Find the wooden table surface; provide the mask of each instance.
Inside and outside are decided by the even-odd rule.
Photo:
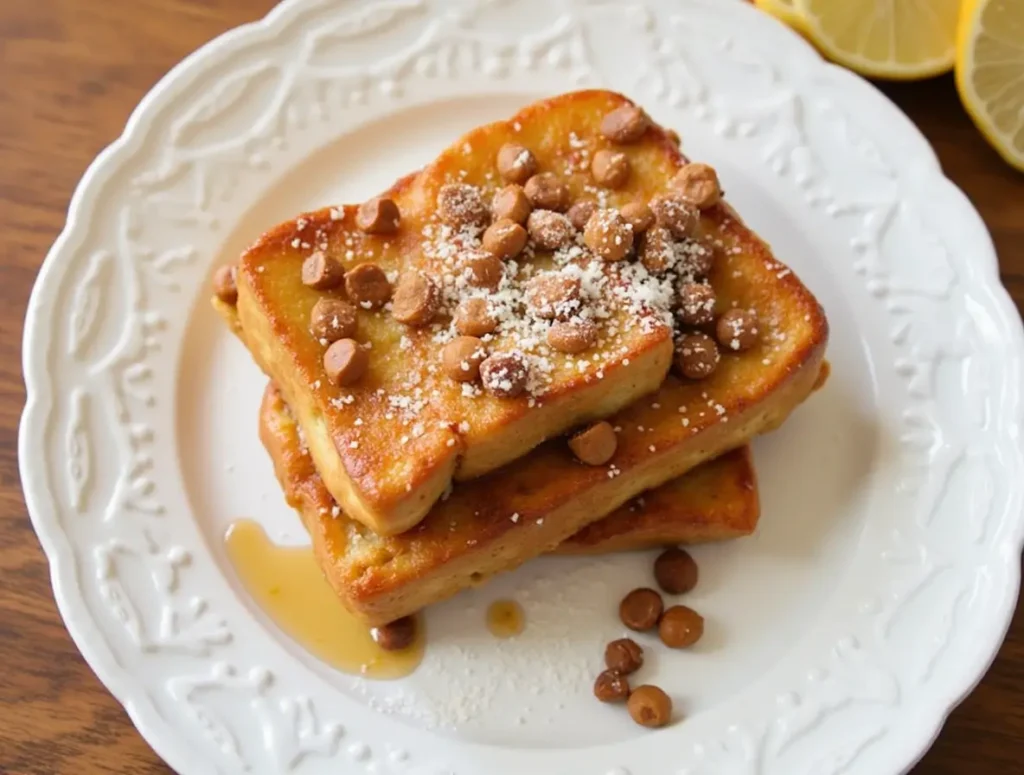
[[[119,134],[131,110],[152,85],[186,54],[225,30],[263,15],[274,3],[268,0],[6,0],[0,3],[0,229],[3,233],[0,263],[0,773],[155,773],[168,772],[134,730],[124,712],[85,665],[63,627],[52,600],[47,564],[31,528],[22,497],[16,455],[17,424],[25,397],[21,376],[21,328],[29,292],[44,255],[62,227],[70,194],[90,160]],[[885,91],[910,115],[936,148],[946,172],[970,197],[993,233],[1004,279],[1020,310],[1024,301],[1024,175],[1012,171],[990,150],[961,109],[949,76],[924,83],[884,86]],[[992,668],[976,691],[952,715],[936,744],[914,771],[915,775],[1021,772],[1024,749],[1024,616],[1018,608],[1007,640]]]

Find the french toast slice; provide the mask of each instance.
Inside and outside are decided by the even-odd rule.
[[[441,501],[420,525],[408,532],[394,537],[380,537],[343,514],[319,477],[294,417],[278,389],[271,382],[266,389],[260,411],[260,437],[268,450],[288,505],[296,509],[313,540],[315,554],[330,581],[349,608],[361,614],[362,587],[351,584],[353,565],[366,561],[396,564],[388,581],[393,585],[416,585],[433,573],[435,564],[468,550],[485,554],[491,550],[485,537],[495,531],[495,522],[508,533],[533,534],[535,524],[525,518],[514,520],[485,508],[469,514],[466,502],[451,513]],[[556,554],[589,555],[677,544],[689,544],[735,538],[753,533],[760,515],[756,478],[749,447],[744,445],[704,464],[626,504],[566,539],[553,550]],[[502,499],[505,495],[470,484],[456,486],[455,493],[470,487],[482,507],[491,496]],[[493,486],[515,490],[521,486],[508,477],[497,477]],[[379,624],[391,615],[385,610],[373,620]]]
[[[397,534],[415,525],[454,481],[475,478],[521,457],[543,441],[589,420],[607,417],[661,385],[673,355],[675,283],[684,276],[660,277],[644,261],[600,261],[580,233],[558,251],[541,250],[534,237],[514,260],[506,260],[498,288],[467,288],[465,261],[479,254],[480,230],[454,230],[436,219],[439,195],[447,183],[470,185],[488,202],[501,184],[494,162],[504,144],[515,142],[531,150],[538,170],[559,175],[571,201],[591,201],[610,211],[666,193],[685,162],[671,134],[653,124],[627,145],[614,145],[600,132],[603,118],[631,104],[625,97],[602,90],[563,95],[531,105],[509,120],[481,127],[464,136],[420,172],[406,177],[386,192],[402,214],[397,232],[383,235],[360,231],[358,206],[324,208],[271,229],[243,254],[237,267],[237,317],[229,313],[261,368],[280,385],[302,427],[325,486],[349,515],[381,534]],[[346,282],[370,262],[379,266],[393,283],[415,272],[432,279],[441,302],[436,319],[420,327],[398,322],[394,307],[355,310],[359,339],[370,364],[360,380],[341,388],[331,382],[324,364],[324,343],[310,331],[310,312],[324,296],[341,300],[350,289],[315,290],[301,282],[303,262],[317,252],[344,266]],[[530,369],[527,391],[517,397],[494,397],[473,384],[456,381],[440,367],[441,350],[457,331],[451,312],[468,297],[496,305],[497,330],[481,338],[487,353],[519,355]],[[549,345],[552,323],[524,314],[524,288],[533,277],[550,269],[577,277],[589,316],[582,321],[599,333],[589,349],[579,354],[561,352]],[[673,255],[683,263],[714,251],[720,266],[727,251],[754,249],[749,261],[763,261],[778,273],[787,272],[723,202],[702,209],[693,239],[681,239]],[[613,189],[596,185],[591,163],[602,150],[623,153],[630,167],[628,179]],[[718,313],[738,304],[751,305],[744,294],[723,293],[716,285]],[[770,383],[773,366],[743,370],[755,382]],[[731,447],[747,441],[728,431]],[[688,460],[691,467],[709,456],[701,453]]]

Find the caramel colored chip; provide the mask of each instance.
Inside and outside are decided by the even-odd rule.
[[[442,186],[437,196],[436,202],[438,215],[443,222],[457,229],[462,229],[466,227],[484,227],[489,220],[490,212],[483,199],[480,189],[472,185],[461,183],[451,183]]]
[[[527,365],[522,356],[516,353],[500,352],[491,355],[480,364],[480,374],[484,388],[493,395],[500,398],[513,398],[522,394],[526,389],[528,383],[529,373]]]
[[[660,638],[666,646],[677,649],[690,647],[700,640],[704,631],[704,619],[700,614],[686,606],[679,605],[671,607],[664,611],[658,626]]]
[[[506,143],[500,149],[497,156],[497,164],[499,173],[504,180],[510,183],[522,184],[535,174],[537,167],[536,159],[530,150],[523,146],[515,143]]]
[[[362,204],[357,211],[356,220],[357,227],[364,232],[371,234],[391,234],[398,230],[400,222],[400,212],[396,203],[391,199],[384,197],[377,197]]]
[[[664,606],[661,596],[657,591],[649,588],[637,588],[626,595],[621,602],[619,611],[621,620],[625,626],[635,631],[646,631],[655,627],[660,619]]]
[[[612,703],[625,701],[631,692],[627,678],[614,670],[606,670],[598,675],[593,689],[595,697],[602,702]]]
[[[679,195],[667,194],[662,194],[651,199],[650,206],[658,225],[666,228],[678,239],[686,238],[692,234],[698,222],[698,214],[690,203]]]
[[[694,278],[699,278],[707,277],[711,272],[715,264],[716,250],[714,245],[710,240],[693,238],[687,241],[685,249],[687,268]]]
[[[535,208],[563,212],[569,207],[570,192],[566,184],[554,173],[547,172],[534,175],[525,184],[524,191],[531,204]]]
[[[675,595],[684,594],[690,591],[696,586],[699,575],[698,566],[690,554],[684,550],[676,547],[672,547],[664,551],[656,560],[654,566],[654,576],[660,588],[667,593]]]
[[[720,201],[722,193],[716,171],[711,166],[700,163],[690,163],[683,167],[673,179],[672,184],[682,197],[699,209],[703,210],[716,204]]]
[[[642,647],[630,638],[623,638],[611,642],[606,646],[605,655],[605,662],[608,668],[624,675],[628,675],[640,669],[644,662]]]
[[[714,340],[702,333],[696,333],[683,336],[680,340],[676,351],[675,364],[679,372],[688,379],[697,380],[703,379],[711,375],[716,369],[720,360],[720,354]]]
[[[345,338],[332,343],[325,352],[323,360],[324,369],[329,380],[335,385],[344,386],[357,382],[365,373],[369,364],[369,357],[367,351],[354,340],[349,338]]]
[[[321,250],[316,250],[304,260],[301,271],[301,278],[304,285],[319,290],[327,290],[335,288],[343,282],[345,273],[341,264]]]
[[[507,219],[517,223],[524,224],[533,208],[522,186],[514,184],[510,184],[497,191],[492,200],[492,213],[495,220]]]
[[[219,267],[214,273],[212,282],[214,294],[218,299],[226,304],[234,306],[237,302],[238,292],[236,281],[237,270],[234,264],[230,264]]]
[[[577,354],[586,350],[593,346],[597,340],[598,332],[597,326],[593,321],[582,319],[555,321],[548,330],[546,340],[549,345],[556,350],[567,354]]]
[[[631,225],[635,240],[641,234],[649,229],[655,223],[655,217],[653,212],[649,206],[643,202],[638,201],[629,203],[620,208],[620,213],[627,223]]]
[[[611,424],[605,421],[598,421],[570,437],[568,444],[571,451],[582,463],[595,466],[607,464],[612,458],[616,450],[618,441],[617,436]]]
[[[528,307],[536,317],[549,320],[557,318],[566,319],[576,314],[580,308],[581,281],[578,277],[558,272],[544,272],[534,276],[526,283],[525,298]]]
[[[462,256],[461,261],[465,275],[470,285],[491,290],[497,289],[503,279],[505,268],[503,262],[495,256],[482,250],[473,250],[466,253]]]
[[[345,286],[348,297],[363,309],[377,309],[383,306],[391,297],[392,289],[385,273],[378,265],[371,263],[364,263],[354,267],[345,274]]]
[[[588,222],[584,232],[584,243],[602,259],[609,262],[619,261],[625,258],[633,247],[633,232],[629,225],[616,209],[599,210],[592,215]]]
[[[583,231],[590,218],[598,208],[597,204],[592,201],[578,201],[571,206],[566,214],[570,222],[577,231]]]
[[[655,225],[647,230],[642,236],[638,253],[641,264],[652,274],[657,275],[663,275],[675,263],[675,241],[668,229]]]
[[[482,243],[484,249],[500,259],[507,259],[512,258],[519,254],[526,245],[527,233],[523,226],[508,218],[498,220],[491,224],[484,233]]]
[[[600,127],[600,133],[613,142],[621,144],[628,144],[637,142],[644,134],[650,125],[650,121],[646,115],[639,107],[632,105],[623,105],[607,114],[603,118]]]
[[[731,309],[720,316],[716,325],[716,336],[723,348],[733,352],[742,352],[752,347],[757,343],[759,332],[757,318],[751,311],[740,309]]]
[[[595,181],[599,185],[613,189],[622,188],[628,181],[631,169],[629,160],[623,152],[603,148],[594,154],[591,165],[591,171]]]
[[[395,651],[405,649],[412,645],[415,639],[417,626],[415,617],[407,616],[383,626],[372,628],[370,632],[372,638],[384,651]]]
[[[546,250],[556,250],[571,244],[574,238],[574,230],[572,224],[565,215],[549,210],[538,209],[530,213],[527,223],[530,238],[532,238],[537,249]]]
[[[661,689],[652,685],[642,685],[632,691],[627,702],[627,708],[632,719],[639,725],[650,728],[659,728],[669,723],[672,715],[672,702],[669,696]]]
[[[462,301],[456,309],[454,316],[455,327],[459,334],[472,337],[481,337],[495,331],[497,327],[497,321],[490,312],[487,301],[481,298],[470,298]]]
[[[394,318],[404,324],[417,327],[428,325],[435,318],[440,307],[441,298],[439,289],[433,280],[417,270],[406,270],[399,278],[394,294],[391,311]]]
[[[679,304],[678,310],[679,318],[685,325],[700,326],[713,322],[715,309],[716,295],[712,287],[708,284],[689,282],[681,285],[678,292]]]
[[[478,338],[470,336],[459,336],[446,344],[442,352],[443,366],[446,374],[452,379],[458,382],[474,382],[480,377],[480,366],[487,354],[486,348],[483,342]]]
[[[312,309],[310,317],[310,330],[316,338],[329,344],[344,338],[353,338],[357,331],[357,310],[349,303],[340,299],[330,298],[320,298]]]

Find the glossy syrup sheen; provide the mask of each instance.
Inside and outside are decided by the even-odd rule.
[[[425,646],[422,623],[418,622],[416,639],[410,647],[399,651],[385,651],[376,644],[368,627],[344,608],[316,562],[310,547],[280,546],[272,542],[260,525],[252,520],[239,520],[232,524],[225,535],[227,553],[245,587],[259,605],[285,633],[319,659],[344,672],[377,679],[395,679],[411,674],[422,661]]]
[[[488,630],[497,638],[510,638],[520,634],[524,631],[526,622],[524,611],[519,604],[511,600],[498,600],[491,604],[488,609],[486,618]]]

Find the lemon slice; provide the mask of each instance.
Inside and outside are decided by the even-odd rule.
[[[1024,172],[1024,0],[964,0],[958,34],[956,64],[956,82],[963,104],[980,130],[999,153],[1013,166]]]
[[[753,0],[756,7],[767,12],[781,21],[799,31],[803,29],[803,20],[796,6],[796,0]]]
[[[929,77],[948,71],[954,65],[956,34],[960,0],[793,0],[802,19],[804,31],[829,58],[864,75],[890,79],[909,80]]]

